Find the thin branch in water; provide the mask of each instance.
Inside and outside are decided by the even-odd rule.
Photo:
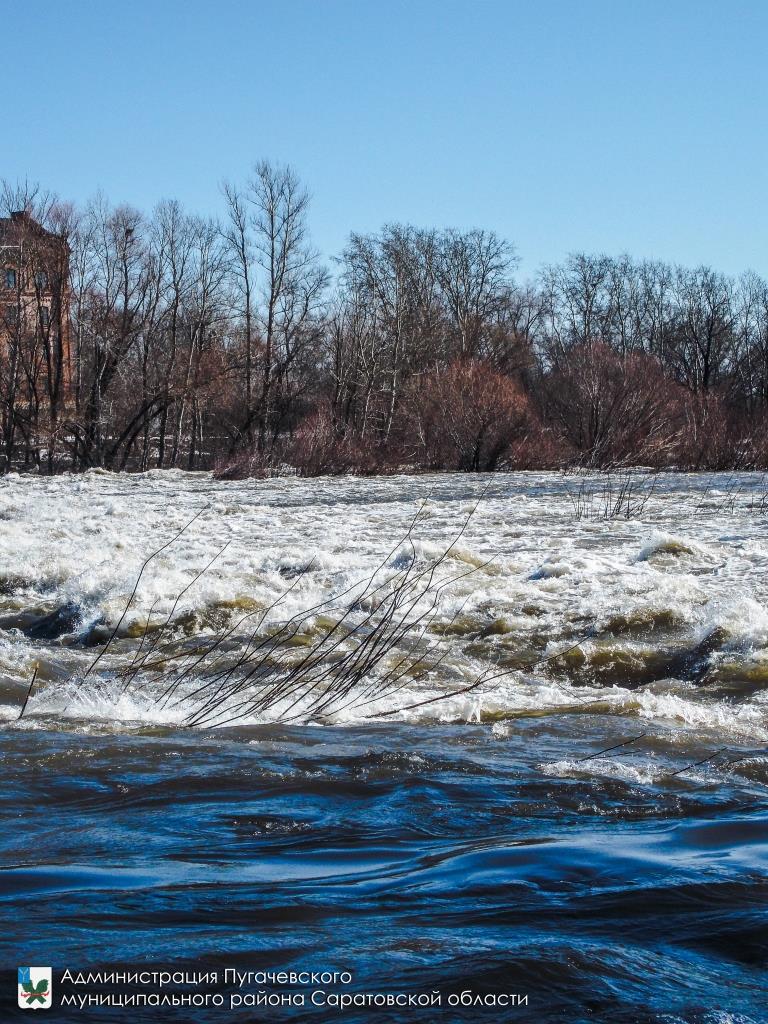
[[[227,541],[214,555],[210,560],[177,595],[164,623],[160,627],[154,640],[144,656],[135,669],[136,658],[135,656],[128,670],[133,669],[132,675],[129,676],[127,686],[131,679],[143,666],[152,653],[156,649],[163,632],[173,620],[173,616],[179,603],[182,598],[200,578],[204,575],[227,548],[231,542]],[[149,617],[148,617],[141,646],[143,646],[149,624]],[[153,610],[157,601],[151,606]]]
[[[689,770],[706,764],[712,761],[721,754],[725,752],[728,748],[724,747],[718,750],[709,756],[701,760],[691,764],[689,764],[674,772],[670,773],[665,773],[665,777],[670,778],[678,776]]]
[[[38,666],[35,666],[30,684],[24,701],[19,714],[18,720],[22,719],[26,710],[30,698],[34,687],[38,672]]]
[[[605,754],[618,749],[624,748],[637,742],[647,736],[647,731],[623,742],[612,745],[597,752],[577,759],[577,763],[585,762],[599,757]]]
[[[143,573],[152,560],[174,543],[211,505],[207,505],[202,508],[171,538],[149,556],[144,562],[141,567],[130,596],[116,625],[105,645],[86,670],[82,679],[87,678],[107,652],[118,633],[121,626],[132,604],[138,589]]]

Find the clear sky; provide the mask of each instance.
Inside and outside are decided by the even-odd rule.
[[[100,188],[112,199],[147,209],[161,198],[176,197],[196,212],[219,213],[221,178],[243,179],[260,156],[292,164],[313,193],[311,223],[315,244],[328,255],[341,249],[349,230],[372,231],[388,220],[425,225],[490,226],[517,244],[525,274],[576,249],[659,257],[691,264],[706,262],[731,273],[750,268],[768,275],[768,59],[768,0],[291,0],[34,0],[0,0],[0,55],[4,96],[0,140],[0,177],[35,179],[64,197],[81,201]]]

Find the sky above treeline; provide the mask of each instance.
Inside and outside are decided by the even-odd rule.
[[[736,273],[749,268],[768,276],[768,206],[766,200],[768,65],[768,2],[760,0],[424,0],[169,0],[0,2],[4,102],[0,146],[0,177],[35,180],[66,198],[83,201],[96,191],[147,210],[163,198],[175,197],[196,213],[221,214],[221,179],[242,180],[257,158],[291,163],[312,193],[311,226],[315,245],[328,257],[340,251],[350,231],[373,232],[385,222],[492,228],[516,244],[524,277],[576,250],[659,258]]]

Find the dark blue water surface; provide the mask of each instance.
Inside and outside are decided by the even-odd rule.
[[[626,728],[591,716],[569,720],[567,751],[558,717],[522,720],[502,732],[489,726],[254,727],[208,734],[156,730],[135,735],[19,728],[1,732],[4,779],[2,790],[2,962],[9,969],[2,988],[2,1020],[25,1019],[16,1008],[15,966],[53,964],[54,971],[189,970],[350,971],[354,980],[336,991],[390,993],[442,992],[442,1008],[311,1008],[55,1008],[40,1013],[45,1021],[221,1021],[302,1020],[616,1022],[727,1024],[768,1021],[768,874],[768,809],[765,762],[758,756],[724,770],[705,767],[648,781],[630,767],[674,758],[673,742],[648,736],[637,753],[620,755],[628,767],[622,778],[586,761],[552,775],[546,761],[584,756],[626,736]],[[448,995],[468,990],[484,996],[511,992],[529,997],[525,1006],[447,1007]],[[230,993],[230,985],[170,990]]]

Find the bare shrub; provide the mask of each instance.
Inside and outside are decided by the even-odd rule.
[[[743,445],[747,453],[747,464],[750,469],[764,470],[768,469],[768,413],[763,412],[750,419],[746,419],[744,426]]]
[[[711,391],[686,395],[681,408],[682,427],[676,447],[678,464],[683,468],[691,470],[718,470],[747,468],[750,461],[750,446],[739,427],[722,394]]]
[[[216,463],[213,470],[213,478],[220,480],[240,480],[250,478],[265,479],[279,475],[279,467],[275,465],[273,457],[270,453],[262,452],[254,447],[249,449],[241,450],[232,455],[220,458]]]
[[[424,511],[420,506],[407,532],[368,577],[282,621],[266,621],[311,569],[312,562],[299,570],[290,586],[265,608],[249,611],[217,632],[201,634],[180,650],[176,642],[175,612],[182,590],[168,616],[146,645],[147,629],[131,663],[116,672],[124,693],[133,686],[145,692],[148,681],[159,677],[163,687],[153,697],[158,707],[176,706],[186,709],[185,726],[208,727],[231,724],[254,714],[270,714],[284,722],[310,719],[319,722],[340,711],[368,708],[382,701],[395,704],[379,714],[389,715],[470,692],[512,671],[488,669],[449,692],[441,692],[403,706],[402,699],[415,682],[434,678],[447,654],[441,638],[430,635],[445,592],[454,584],[482,570],[487,563],[455,569],[450,555],[462,536],[475,509],[471,509],[448,546],[434,558],[419,557],[413,536]],[[145,560],[116,627],[82,678],[87,678],[106,655],[132,605],[146,566],[173,543],[206,510],[202,508],[186,526]],[[196,582],[214,562],[214,558],[194,577]],[[296,645],[299,636],[307,642]]]
[[[649,502],[655,491],[658,479],[657,475],[641,476],[628,472],[615,477],[610,474],[598,482],[582,479],[577,489],[568,491],[576,520],[600,520],[607,521],[621,519],[629,520],[643,517]]]
[[[675,444],[674,416],[676,387],[666,379],[661,365],[655,357],[640,353],[621,356],[600,341],[574,346],[561,356],[555,369],[546,379],[545,407],[551,418],[560,428],[564,440],[573,448],[580,465],[597,468],[643,463],[656,466],[669,463]]]
[[[286,462],[301,476],[340,475],[348,474],[365,475],[387,472],[397,461],[394,446],[376,442],[374,438],[361,436],[336,420],[329,405],[323,404],[302,421],[291,440],[285,447],[283,455]]]
[[[515,382],[480,361],[453,362],[446,370],[432,372],[415,381],[409,393],[407,421],[417,440],[419,459],[430,468],[459,470],[469,472],[490,471],[518,464],[530,439],[539,429],[527,398]]]

